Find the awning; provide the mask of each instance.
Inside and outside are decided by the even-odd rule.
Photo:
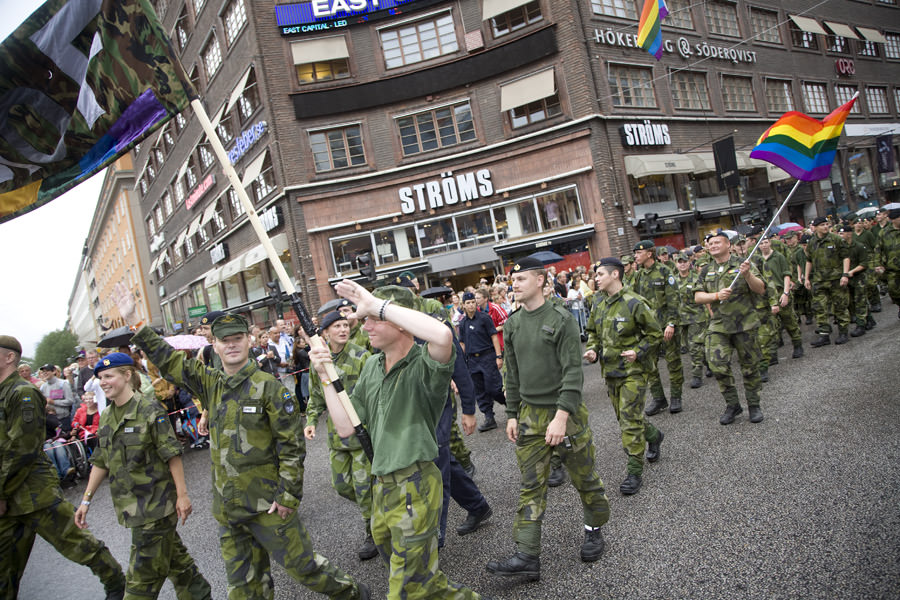
[[[860,136],[878,136],[892,134],[900,134],[900,123],[871,123],[867,124],[845,124],[843,132],[845,136],[849,137]]]
[[[297,65],[347,58],[350,56],[344,36],[328,37],[291,43],[291,51],[294,64]]]
[[[750,160],[750,151],[736,151],[735,153],[739,170],[746,170],[750,169],[763,168],[764,165],[762,161],[756,164]]]
[[[220,276],[220,280],[226,280],[241,272],[243,269],[243,265],[244,255],[241,255],[225,264],[221,269]]]
[[[211,120],[212,127],[215,129],[216,128],[225,112],[225,105],[223,105]]]
[[[182,230],[179,236],[176,241],[175,246],[177,248],[181,246],[184,242],[187,236],[187,230]]]
[[[625,156],[626,173],[636,178],[658,174],[681,173],[694,173],[695,166],[689,155],[683,154],[652,154],[650,155],[641,155]]]
[[[267,148],[249,164],[245,170],[241,182],[242,187],[246,187],[259,176],[264,162],[268,152]]]
[[[243,254],[243,268],[246,269],[267,259],[267,255],[261,243]],[[279,254],[288,250],[287,236],[286,233],[281,233],[270,239],[275,251]]]
[[[694,165],[694,173],[697,174],[715,172],[716,168],[715,159],[713,153],[709,152],[707,153],[695,153],[687,155],[691,158]]]
[[[767,174],[768,182],[772,183],[786,179],[792,177],[787,172],[773,164],[765,162],[765,166]]]
[[[824,21],[825,25],[836,35],[842,37],[850,39],[859,39],[857,35],[853,31],[850,27],[844,24],[831,22],[829,21]]]
[[[501,85],[501,111],[507,111],[553,95],[556,93],[554,68],[550,68],[517,80],[505,85]]]
[[[593,224],[587,224],[578,227],[561,230],[556,230],[525,238],[520,238],[493,246],[494,251],[498,254],[509,254],[515,252],[529,251],[547,245],[577,241],[587,239],[594,235],[595,229]]]
[[[857,26],[857,29],[862,36],[867,40],[873,42],[884,44],[886,43],[886,39],[880,32],[875,29]]]
[[[203,214],[200,222],[200,226],[203,226],[211,220],[215,214],[218,206],[218,198],[215,198],[206,208]]]
[[[229,112],[237,101],[240,96],[243,92],[250,73],[254,69],[251,65],[245,72],[239,81],[238,85],[233,90],[229,98],[229,100],[225,108],[225,113]]]
[[[483,0],[482,5],[482,20],[487,20],[523,5],[528,4],[531,0]]]
[[[187,236],[189,237],[194,235],[197,231],[201,225],[202,215],[198,215],[194,221],[191,224],[188,230]]]
[[[211,287],[219,283],[222,279],[222,268],[214,268],[208,271],[204,277],[204,287],[207,288]]]
[[[797,26],[800,30],[811,33],[826,35],[826,31],[822,27],[815,19],[796,15],[789,15],[789,17]]]
[[[150,266],[148,270],[148,274],[153,274],[157,267],[157,264],[162,255],[160,255],[152,261]]]

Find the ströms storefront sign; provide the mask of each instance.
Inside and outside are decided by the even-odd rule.
[[[405,214],[412,214],[418,210],[423,212],[445,206],[450,206],[491,196],[495,193],[491,177],[489,169],[481,169],[476,171],[455,175],[451,172],[444,172],[439,179],[400,188],[398,192],[401,206],[401,211]]]
[[[641,123],[628,123],[620,127],[620,133],[622,137],[623,144],[630,147],[639,146],[659,146],[671,144],[671,140],[668,125],[659,123],[653,123],[649,120],[645,120]]]

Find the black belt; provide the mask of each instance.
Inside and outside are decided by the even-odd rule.
[[[478,357],[492,355],[497,355],[495,354],[497,353],[492,350],[490,351],[484,351],[476,353],[469,353],[468,356],[474,357]]]

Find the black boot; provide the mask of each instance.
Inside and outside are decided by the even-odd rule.
[[[720,424],[724,425],[728,425],[733,423],[736,416],[741,414],[743,412],[743,408],[738,404],[728,405],[725,411],[720,418]]]
[[[491,416],[486,416],[482,424],[477,428],[479,432],[486,432],[497,428],[498,427],[493,415],[489,415]]]
[[[360,560],[368,560],[373,558],[378,555],[378,551],[371,534],[368,534],[363,544],[358,551],[358,556]]]
[[[794,345],[794,347],[792,356],[793,360],[804,356],[804,349],[801,343],[800,344]]]
[[[565,483],[566,477],[564,469],[562,467],[558,467],[552,469],[547,482],[549,487],[556,487],[560,486]]]
[[[770,359],[769,364],[769,366],[777,365],[779,364],[779,360],[777,354],[776,354]]]
[[[857,325],[850,333],[851,338],[852,337],[859,337],[865,334],[866,330],[865,326],[863,326]]]
[[[831,344],[830,334],[824,333],[819,333],[817,339],[810,344],[812,347],[816,348]]]
[[[763,415],[761,409],[757,404],[752,406],[748,406],[749,417],[750,423],[759,423],[763,421]]]
[[[690,386],[692,389],[696,389],[702,386],[703,384],[701,377],[695,377],[692,377],[691,381]]]
[[[713,376],[713,374],[710,368],[707,365],[705,372],[705,377],[709,378]]]
[[[647,450],[645,454],[645,458],[650,462],[655,462],[659,460],[660,456],[660,446],[664,438],[664,435],[662,431],[659,431],[659,435],[658,439],[654,442],[648,442],[648,446]]]
[[[805,324],[807,325],[811,325],[813,323],[813,319],[812,316],[807,315],[805,320]]]
[[[620,485],[620,492],[624,495],[632,495],[638,492],[642,483],[642,479],[640,475],[632,474],[628,474],[624,481]]]
[[[673,396],[671,400],[669,411],[670,413],[675,414],[680,412],[683,410],[682,403],[682,398],[677,396]]]
[[[497,575],[504,576],[525,576],[530,580],[535,581],[540,580],[540,562],[539,557],[528,555],[517,551],[514,555],[501,561],[489,561],[486,566],[487,572]]]
[[[655,415],[667,407],[668,407],[668,403],[665,397],[661,397],[659,398],[652,398],[649,404],[645,408],[645,414],[649,416]]]
[[[461,536],[467,535],[474,532],[485,522],[492,516],[492,510],[489,505],[480,513],[469,513],[464,523],[457,527],[457,533]]]
[[[879,303],[870,305],[870,312],[872,312],[877,313],[882,311],[882,307],[880,303],[879,301]]]
[[[601,556],[605,548],[605,543],[600,526],[591,530],[585,529],[585,538],[580,551],[581,560],[584,562],[596,562]]]
[[[835,345],[841,345],[847,343],[849,340],[847,330],[840,330],[838,335],[835,341]]]
[[[768,368],[764,368],[760,370],[760,381],[764,383],[766,383],[769,381]]]

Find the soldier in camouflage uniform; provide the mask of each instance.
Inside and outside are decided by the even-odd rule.
[[[490,561],[486,567],[488,572],[505,576],[523,575],[531,579],[540,579],[541,526],[546,504],[551,454],[558,448],[573,485],[580,494],[585,520],[585,536],[579,553],[583,562],[598,561],[606,545],[600,528],[609,520],[609,505],[602,482],[594,470],[594,446],[586,407],[582,399],[583,377],[579,328],[573,316],[566,309],[544,299],[542,291],[547,276],[540,261],[529,257],[520,260],[512,267],[511,278],[516,297],[522,308],[514,312],[506,323],[507,389],[507,438],[516,444],[516,454],[522,477],[518,507],[513,529],[516,551],[514,555],[501,561]]]
[[[340,496],[356,503],[359,507],[365,523],[365,542],[358,552],[359,559],[364,560],[374,558],[378,553],[372,538],[370,523],[372,512],[372,485],[371,464],[355,435],[344,438],[338,435],[329,415],[327,419],[328,442],[332,475],[332,486]],[[349,342],[350,327],[348,321],[337,312],[330,312],[322,318],[320,329],[329,347],[335,367],[348,394],[352,392],[364,364],[371,354],[363,348]],[[307,409],[307,423],[303,433],[307,440],[314,439],[320,416],[327,409],[320,378],[314,370],[310,370],[310,399]]]
[[[874,329],[875,323],[872,313],[881,311],[880,300],[880,294],[877,288],[877,275],[874,270],[877,265],[876,256],[877,237],[868,226],[868,219],[855,218],[852,223],[853,232],[852,239],[862,244],[867,253],[868,257],[863,274],[862,283],[866,292],[867,311],[866,330]],[[870,301],[874,297],[876,302]]]
[[[141,382],[130,355],[116,352],[103,357],[94,368],[94,375],[103,383],[110,405],[101,413],[98,432],[98,445],[91,457],[92,468],[82,503],[74,515],[75,524],[82,529],[87,528],[87,515],[93,494],[109,474],[111,496],[120,524],[132,531],[131,551],[126,579],[125,599],[156,598],[167,577],[171,580],[178,600],[210,600],[212,590],[189,554],[176,530],[178,518],[184,523],[193,510],[187,493],[181,456],[182,450],[163,407],[154,399],[147,398],[133,387]]]
[[[743,412],[738,395],[731,366],[732,355],[736,350],[742,373],[744,388],[751,422],[757,423],[763,420],[760,404],[760,393],[761,383],[758,368],[761,357],[760,350],[755,338],[756,330],[760,324],[753,296],[765,294],[765,284],[752,264],[730,254],[730,240],[723,231],[719,229],[708,241],[712,261],[700,271],[700,289],[695,294],[695,302],[710,305],[712,312],[708,327],[706,347],[708,363],[717,380],[721,392],[726,402],[726,409],[720,418],[720,424],[725,425],[733,423],[736,416]]]
[[[625,495],[636,494],[641,486],[646,443],[650,445],[645,456],[650,463],[658,460],[663,433],[645,419],[642,409],[648,382],[648,374],[662,338],[662,332],[653,312],[644,299],[623,286],[621,280],[625,265],[612,257],[599,260],[596,277],[597,289],[607,294],[594,307],[586,327],[589,335],[584,358],[593,363],[599,359],[602,373],[605,379],[609,396],[619,424],[623,447],[627,456],[627,475],[619,490]]]
[[[0,599],[14,600],[37,533],[69,560],[87,566],[103,582],[107,600],[122,600],[126,581],[122,570],[105,545],[88,532],[77,528],[74,521],[75,508],[64,499],[56,471],[44,451],[46,406],[44,398],[36,387],[17,372],[22,350],[19,341],[4,334],[0,338]]]
[[[636,266],[634,262],[634,254],[624,254],[619,258],[625,267],[625,273],[623,279],[623,285],[629,287],[633,286],[636,269]]]
[[[797,231],[788,231],[781,234],[785,245],[791,271],[792,278],[795,283],[792,293],[792,304],[799,323],[802,316],[806,317],[806,324],[811,324],[810,294],[805,285],[805,266],[806,260],[805,249],[800,243],[800,237]]]
[[[814,348],[830,344],[831,323],[832,317],[837,321],[839,332],[835,344],[847,343],[850,319],[849,310],[849,292],[847,287],[850,279],[847,272],[849,268],[849,248],[838,235],[829,232],[829,223],[825,217],[818,217],[812,221],[813,234],[806,248],[805,286],[812,292],[812,304],[816,320],[818,339],[811,344]]]
[[[850,333],[851,337],[858,337],[863,335],[867,332],[866,324],[870,318],[868,297],[866,289],[866,282],[870,258],[868,250],[858,239],[854,239],[854,227],[849,224],[843,224],[838,229],[839,235],[848,246],[849,266],[847,273],[849,277],[848,289],[850,318],[857,325]]]
[[[634,246],[635,262],[638,266],[633,287],[634,291],[645,298],[652,309],[656,311],[657,320],[664,328],[662,347],[669,371],[671,407],[666,398],[657,367],[649,375],[651,398],[645,409],[647,416],[653,416],[668,406],[670,414],[682,411],[682,391],[684,376],[679,344],[675,334],[677,319],[677,290],[675,276],[665,265],[655,260],[654,246],[652,240],[643,240]]]
[[[702,377],[706,361],[705,354],[705,343],[704,338],[708,321],[708,312],[706,308],[697,304],[694,300],[694,294],[700,285],[697,273],[692,269],[690,261],[685,254],[679,253],[676,257],[676,266],[678,273],[676,279],[677,285],[678,313],[679,327],[685,331],[685,337],[691,361],[691,380],[690,387],[695,389],[701,387],[703,383]]]
[[[204,412],[197,429],[202,435],[210,434],[213,490],[213,515],[219,523],[220,548],[225,564],[230,600],[274,599],[274,587],[270,569],[270,556],[280,563],[288,574],[312,590],[339,599],[369,598],[368,588],[336,567],[326,558],[314,552],[308,533],[296,511],[302,496],[305,443],[300,432],[299,412],[292,396],[273,376],[258,369],[254,360],[249,360],[249,326],[243,317],[227,314],[213,321],[212,330],[216,352],[224,363],[222,371],[211,369],[175,350],[148,327],[140,328],[131,341],[142,349],[168,380],[187,389],[200,400]],[[116,293],[119,312],[128,323],[136,322],[133,296],[124,286],[116,285]]]
[[[759,333],[759,342],[763,356],[761,368],[765,374],[767,367],[778,363],[777,353],[783,329],[787,330],[792,342],[793,348],[792,359],[803,357],[802,333],[791,303],[791,291],[793,287],[793,277],[790,263],[784,255],[775,251],[768,237],[760,243],[761,271],[768,285],[775,286],[774,294],[775,302],[768,322],[764,322]],[[768,379],[764,375],[763,382]]]
[[[890,222],[885,224],[879,233],[879,237],[877,245],[877,264],[876,271],[885,278],[888,293],[894,304],[900,306],[900,209],[892,209],[888,214]],[[897,316],[900,318],[900,311]]]

